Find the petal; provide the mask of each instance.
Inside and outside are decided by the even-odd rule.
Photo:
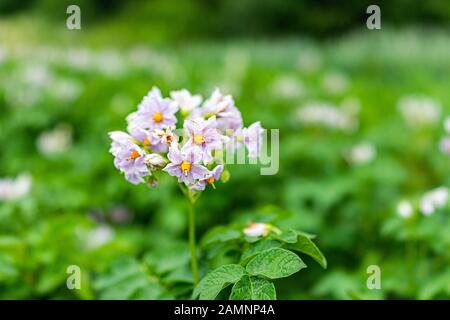
[[[172,163],[170,163],[163,169],[161,169],[169,174],[169,175],[177,177],[181,177],[182,175],[182,171],[180,166]]]
[[[176,164],[180,164],[183,160],[183,156],[180,150],[176,147],[170,147],[169,150],[168,154],[168,158],[172,163]]]
[[[190,168],[190,173],[194,179],[203,179],[207,176],[209,172],[206,168],[201,165],[192,165],[191,170]]]

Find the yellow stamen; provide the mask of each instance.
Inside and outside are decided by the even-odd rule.
[[[149,146],[151,144],[149,139],[147,137],[145,138],[144,138],[143,142],[144,146]]]
[[[208,182],[206,183],[213,184],[215,181],[214,177],[211,177],[206,180]]]
[[[136,158],[140,157],[140,155],[138,151],[136,150],[135,150],[131,153],[130,158],[131,160],[135,160]]]
[[[184,160],[181,164],[181,168],[185,175],[188,175],[186,174],[190,171],[191,167],[191,163],[187,162],[184,162]]]
[[[162,113],[157,112],[153,114],[153,120],[158,123],[162,121],[163,120],[163,116]]]
[[[193,142],[196,144],[203,144],[205,142],[205,138],[201,135],[194,135],[193,138]]]

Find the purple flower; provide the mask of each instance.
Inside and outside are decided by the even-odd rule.
[[[154,85],[148,93],[147,93],[146,97],[159,99],[162,100],[163,98],[163,97],[159,88],[155,86]]]
[[[244,128],[242,131],[245,145],[249,153],[249,157],[254,158],[258,157],[260,154],[262,146],[264,129],[261,126],[260,122],[255,122],[247,128]]]
[[[167,146],[178,145],[178,136],[173,132],[173,128],[170,126],[163,130],[159,129],[155,129],[153,132],[153,138],[156,139],[162,144]]]
[[[204,190],[207,185],[210,184],[214,187],[214,183],[219,179],[224,169],[222,165],[217,165],[214,169],[210,171],[205,175],[203,179],[201,179],[196,183],[194,184],[189,187],[193,190],[198,190],[196,191]]]
[[[201,117],[208,118],[216,115],[217,121],[217,126],[222,132],[226,132],[228,130],[236,130],[242,127],[243,123],[241,114],[235,105],[233,98],[229,95],[223,95],[217,88],[208,100],[206,100],[201,108],[195,109],[192,113],[192,117]]]
[[[109,132],[109,135],[112,140],[111,147],[109,151],[115,156],[120,152],[124,144],[129,143],[133,143],[133,138],[128,134],[124,132],[120,131],[112,131],[114,132]]]
[[[130,115],[127,120],[129,121],[129,129],[131,133],[136,128],[153,130],[156,129],[163,129],[169,126],[175,125],[177,121],[175,114],[178,110],[177,104],[171,100],[163,98],[157,94],[151,92],[156,89],[153,89],[148,95],[144,97],[142,101],[138,107],[138,111]]]
[[[110,152],[115,156],[114,163],[115,167],[125,174],[126,180],[134,184],[138,184],[144,182],[143,177],[150,175],[150,173],[144,161],[146,153],[136,144],[133,142],[133,138],[124,132],[115,131],[109,134],[112,140]]]
[[[227,144],[227,149],[231,152],[237,149],[243,145],[247,148],[249,157],[254,158],[259,157],[263,142],[263,136],[264,130],[261,126],[260,122],[255,122],[247,128],[239,129],[233,132],[229,137],[229,141]]]
[[[166,152],[168,148],[165,144],[161,143],[161,140],[154,136],[154,132],[153,132],[149,130],[136,128],[131,134],[135,139],[139,141],[146,147],[150,149],[154,152]]]
[[[214,116],[204,121],[201,117],[194,120],[186,120],[184,124],[184,129],[188,136],[188,140],[185,145],[184,148],[191,150],[196,153],[201,154],[204,164],[208,163],[212,161],[212,151],[222,149],[225,141],[226,137],[221,134],[217,128],[217,122]]]
[[[199,95],[192,95],[188,90],[184,89],[177,91],[172,91],[170,94],[171,98],[177,103],[183,115],[188,115],[189,113],[200,105],[202,101],[202,97]]]
[[[196,183],[196,180],[202,179],[208,174],[208,170],[200,164],[202,158],[200,154],[195,152],[191,149],[185,149],[179,150],[177,146],[173,146],[169,148],[168,156],[170,163],[162,170],[167,172],[169,175],[177,177],[179,182],[183,182],[187,185],[191,185]]]

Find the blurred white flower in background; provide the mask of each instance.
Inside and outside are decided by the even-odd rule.
[[[408,218],[412,215],[414,210],[412,205],[410,201],[406,200],[403,200],[399,202],[397,206],[397,214],[403,218]]]
[[[0,179],[0,200],[9,201],[21,198],[25,196],[30,192],[32,185],[32,176],[28,173],[21,173],[15,180],[11,178],[4,178]]]
[[[131,67],[149,72],[150,73],[155,74],[169,81],[179,81],[185,74],[179,70],[180,66],[176,58],[167,52],[161,53],[151,49],[144,44],[141,45],[136,45],[128,51],[124,57]]]
[[[359,113],[361,109],[361,103],[359,98],[354,96],[350,96],[345,98],[344,98],[340,104],[340,105],[344,111],[348,114],[355,115],[359,114]]]
[[[5,84],[5,100],[8,105],[14,107],[23,107],[27,108],[32,107],[38,104],[42,99],[42,91],[38,88],[31,86],[27,87],[12,80],[12,81]]]
[[[322,59],[320,51],[316,49],[309,48],[304,50],[299,54],[297,62],[297,65],[300,70],[306,73],[310,73],[317,72],[320,68],[322,64]]]
[[[445,137],[440,140],[439,148],[440,147],[441,152],[448,154],[450,154],[450,137]]]
[[[248,70],[250,62],[250,56],[248,52],[244,50],[237,47],[233,47],[226,51],[224,58],[224,62],[221,77],[224,79],[220,80],[219,87],[225,92],[231,93],[235,96],[240,96],[242,89],[242,82],[243,82]]]
[[[301,81],[295,77],[290,75],[282,75],[276,78],[275,78],[271,86],[271,91],[279,97],[287,99],[294,99],[299,97],[303,95],[305,91],[305,87]]]
[[[450,136],[445,136],[440,140],[439,147],[441,151],[442,152],[446,154],[450,154]],[[447,133],[450,134],[450,117],[447,117],[444,122],[444,128]]]
[[[347,108],[340,108],[337,106],[329,103],[321,102],[310,102],[297,110],[297,119],[302,125],[309,126],[319,126],[331,129],[341,130],[345,132],[353,132],[358,128],[359,122],[357,117],[359,110],[358,108],[351,109]]]
[[[76,70],[83,71],[88,71],[94,67],[95,62],[95,58],[93,52],[86,48],[68,48],[65,52],[62,63],[71,68]]]
[[[350,84],[350,80],[348,76],[342,72],[334,71],[326,74],[325,75],[322,81],[322,86],[325,91],[333,95],[337,95],[342,94],[347,90]]]
[[[83,86],[78,80],[60,78],[55,81],[52,85],[52,89],[50,92],[52,96],[59,100],[63,102],[69,102],[74,100],[78,98],[83,90]]]
[[[450,117],[446,117],[446,119],[444,121],[444,128],[447,133],[450,133]]]
[[[47,155],[51,155],[60,154],[68,150],[72,145],[72,127],[67,124],[60,124],[53,129],[42,133],[38,137],[36,143],[38,149],[41,154]]]
[[[99,248],[100,247],[110,242],[114,237],[115,236],[114,231],[110,226],[104,224],[97,227],[88,234],[87,240],[87,244],[88,248],[93,249]]]
[[[48,66],[44,64],[39,65],[35,63],[27,63],[16,69],[9,77],[7,82],[5,82],[5,100],[10,106],[17,107],[32,107],[41,102],[46,88],[48,88],[53,81],[54,77]]]
[[[19,70],[19,74],[24,83],[28,85],[33,85],[39,87],[44,87],[48,85],[53,79],[53,75],[50,70],[48,66],[44,64],[27,64],[23,68]]]
[[[126,71],[126,67],[125,62],[122,56],[115,50],[109,49],[107,50],[103,50],[95,54],[95,67],[97,71],[104,75],[109,77],[118,78],[124,75]]]
[[[422,95],[408,95],[400,98],[397,105],[398,109],[409,126],[415,128],[434,124],[439,121],[441,114],[441,108],[440,104],[436,100],[431,97],[426,96]]]
[[[376,150],[375,146],[369,143],[361,143],[352,147],[345,155],[345,157],[349,163],[356,165],[360,165],[369,163],[375,159],[377,153]]]
[[[447,203],[449,199],[449,189],[446,187],[440,187],[429,191],[422,196],[420,204],[421,212],[425,215],[429,215],[433,214],[436,210],[444,207]]]

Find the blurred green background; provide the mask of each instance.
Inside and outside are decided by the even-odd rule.
[[[128,184],[113,166],[108,131],[125,129],[125,118],[154,84],[167,96],[171,90],[186,88],[206,98],[215,87],[233,95],[247,125],[259,120],[265,128],[280,128],[280,171],[274,176],[260,176],[258,166],[233,166],[230,181],[204,193],[201,199],[198,220],[198,237],[211,227],[263,213],[281,213],[282,224],[316,234],[318,244],[329,261],[327,271],[314,264],[291,279],[276,282],[279,299],[450,298],[450,219],[448,206],[427,217],[417,210],[421,198],[429,189],[450,185],[449,157],[439,149],[444,117],[450,115],[450,1],[376,1],[381,8],[382,30],[366,29],[366,8],[372,1],[307,1],[281,0],[208,1],[192,0],[170,1],[26,1],[0,0],[0,299],[184,298],[190,277],[176,268],[186,262],[186,207],[173,179],[161,179],[156,189]],[[82,270],[82,290],[66,289],[66,267],[78,264]],[[380,265],[382,277],[382,290],[368,290],[366,284],[368,265]],[[81,30],[66,29],[67,5],[78,4],[81,9]],[[397,214],[397,203],[407,198],[416,207],[412,216],[406,219]]]

